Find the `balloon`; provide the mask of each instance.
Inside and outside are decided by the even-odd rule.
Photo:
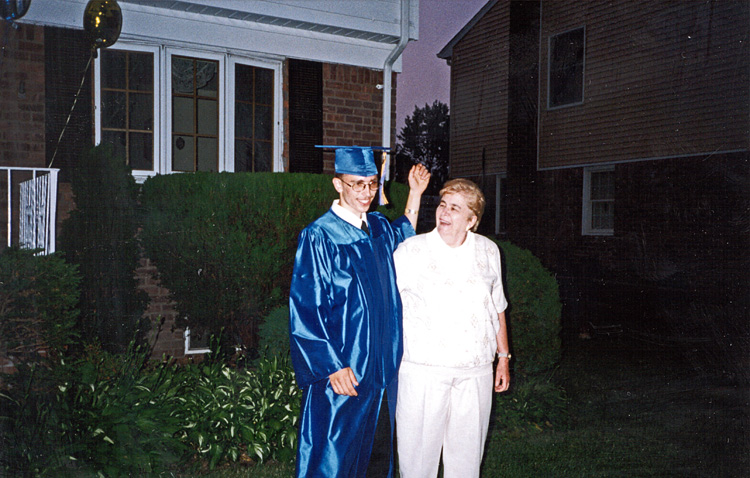
[[[4,20],[11,21],[17,20],[24,16],[28,10],[31,0],[0,0],[0,11]]]
[[[84,14],[83,23],[84,29],[90,36],[92,43],[92,51],[96,56],[96,49],[109,47],[113,45],[119,37],[122,25],[122,15],[120,7],[115,0],[90,0],[87,5]]]

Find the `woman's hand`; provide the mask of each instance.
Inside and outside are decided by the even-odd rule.
[[[340,395],[355,396],[359,396],[355,388],[359,384],[351,368],[347,367],[329,375],[329,379],[334,392]]]
[[[495,392],[504,392],[508,390],[510,382],[510,374],[509,365],[510,359],[503,357],[499,357],[496,369],[494,387]]]

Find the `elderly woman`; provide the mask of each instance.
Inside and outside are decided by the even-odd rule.
[[[436,477],[442,452],[445,478],[479,477],[481,460],[489,422],[493,385],[495,393],[506,391],[509,386],[509,351],[504,310],[507,305],[502,286],[500,254],[495,242],[475,233],[484,209],[485,200],[481,191],[472,181],[455,179],[446,183],[440,193],[441,199],[436,212],[436,228],[431,232],[406,239],[394,253],[398,285],[403,304],[404,353],[400,369],[396,416],[399,465],[402,478]],[[499,356],[493,380],[493,364],[495,356]]]

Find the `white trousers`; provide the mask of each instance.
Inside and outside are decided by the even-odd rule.
[[[396,421],[399,466],[401,478],[433,478],[437,476],[441,452],[443,456],[444,478],[478,478],[491,411],[493,387],[493,372],[491,364],[469,369],[436,367],[402,362],[399,375]]]

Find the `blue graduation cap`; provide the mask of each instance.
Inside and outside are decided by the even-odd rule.
[[[331,149],[335,149],[335,172],[341,174],[347,174],[365,177],[378,174],[378,169],[374,160],[373,150],[387,151],[391,148],[372,146],[365,147],[359,146],[345,146],[323,145],[316,145],[317,148]]]

